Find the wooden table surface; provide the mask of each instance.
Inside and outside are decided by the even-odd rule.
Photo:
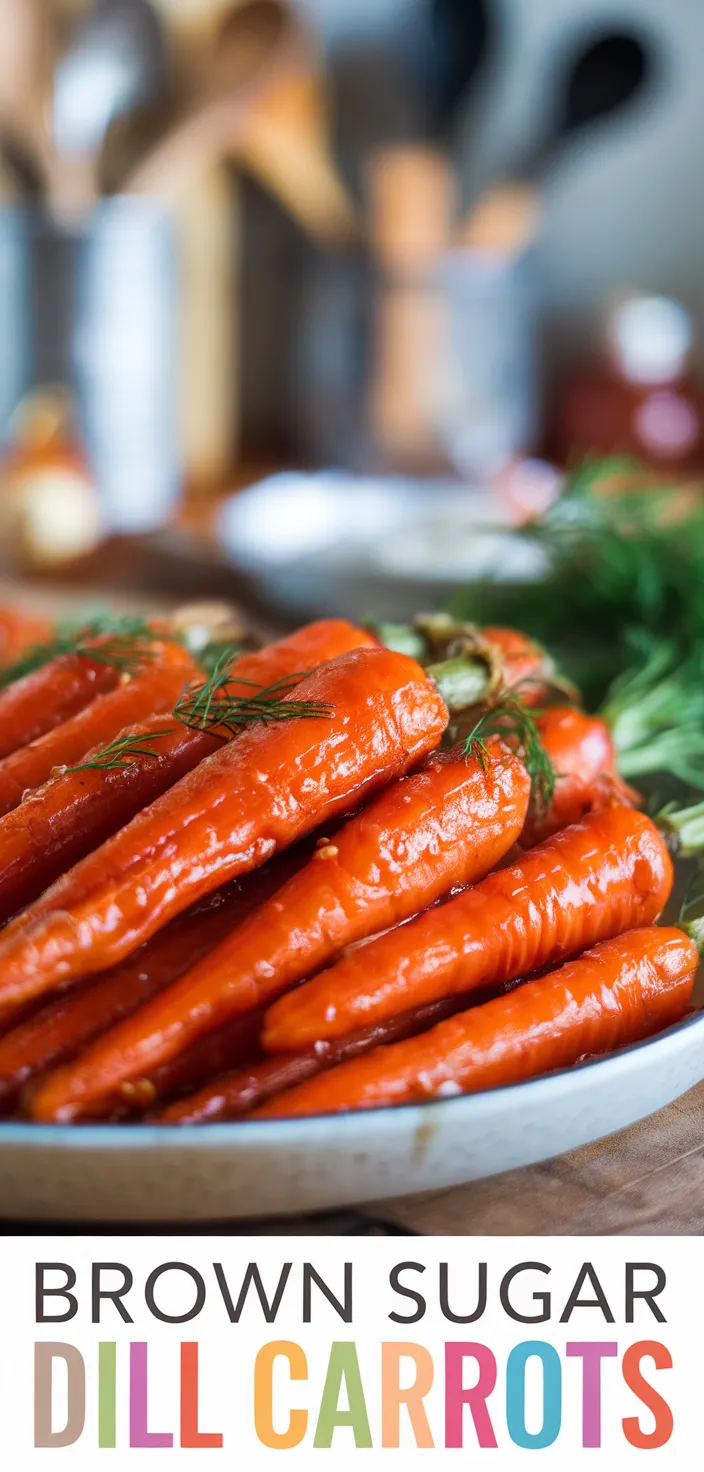
[[[423,1234],[487,1236],[544,1235],[695,1235],[704,1233],[704,1082],[671,1105],[638,1124],[594,1144],[530,1168],[513,1171],[464,1187],[362,1207],[354,1218],[298,1219],[292,1224],[259,1223],[257,1231],[399,1231]]]

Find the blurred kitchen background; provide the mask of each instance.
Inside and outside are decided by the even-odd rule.
[[[632,453],[668,482],[696,482],[704,469],[704,266],[704,6],[697,0],[239,0],[0,0],[0,534],[5,575],[40,585],[198,594],[224,591],[285,621],[320,610],[394,617],[443,600],[468,577],[506,567],[503,527],[543,509],[566,470],[589,454]],[[533,576],[529,555],[514,575]]]

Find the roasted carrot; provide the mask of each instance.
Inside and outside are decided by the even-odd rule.
[[[225,1066],[229,1071],[216,1076],[216,1067],[205,1068],[200,1077],[210,1076],[212,1082],[164,1107],[155,1117],[164,1124],[196,1124],[236,1118],[248,1113],[272,1097],[297,1086],[306,1080],[373,1049],[423,1032],[468,1005],[468,999],[455,997],[433,1003],[333,1042],[319,1044],[301,1053],[253,1060],[248,1067],[243,1067],[233,1059]],[[153,1097],[176,1091],[181,1081],[176,1065],[167,1065],[152,1076]],[[261,1020],[259,1012],[245,1015]]]
[[[220,1028],[230,1017],[262,1005],[302,978],[313,973],[345,947],[409,918],[455,888],[484,877],[520,834],[528,804],[531,782],[524,765],[502,742],[492,740],[483,766],[475,755],[465,757],[461,750],[433,756],[422,771],[394,783],[329,839],[322,839],[312,860],[203,961],[103,1040],[94,1078],[98,1097],[136,1074],[143,1078],[209,1030]],[[86,1080],[94,1062],[91,1056],[80,1063]]]
[[[6,1109],[14,1103],[20,1089],[31,1077],[75,1056],[79,1050],[201,959],[244,919],[248,913],[284,883],[289,876],[310,855],[310,839],[280,855],[260,869],[228,885],[186,911],[139,948],[127,960],[76,989],[51,1000],[0,1039],[0,1108]],[[222,1067],[234,1065],[235,1049],[221,1050]],[[199,1082],[203,1076],[192,1061],[190,1071],[184,1070],[185,1079]]]
[[[67,871],[113,834],[223,744],[220,736],[156,715],[120,732],[120,751],[113,761],[96,751],[86,754],[81,770],[59,775],[31,794],[20,807],[0,820],[0,920],[7,920],[23,906],[31,903],[62,874],[61,904],[69,905],[80,893],[81,874],[69,878]],[[254,653],[242,656],[230,667],[228,690],[234,696],[252,694],[250,683],[267,685],[294,675],[297,668],[372,642],[367,634],[342,621],[321,621]],[[26,918],[36,918],[52,908],[55,896],[48,893]]]
[[[380,648],[358,649],[321,667],[299,685],[296,699],[329,712],[321,718],[298,718],[254,727],[213,755],[141,814],[67,876],[68,889],[82,897],[67,907],[62,880],[54,886],[51,912],[6,929],[0,943],[0,1016],[64,982],[114,965],[176,914],[229,879],[253,869],[327,819],[345,811],[405,771],[437,744],[448,721],[447,707],[433,684],[413,660]]]
[[[207,732],[195,732],[158,714],[119,734],[134,750],[151,751],[153,755],[130,758],[124,765],[85,767],[79,771],[59,774],[28,795],[21,804],[0,820],[0,923],[14,917],[23,906],[32,905],[31,919],[51,910],[55,901],[48,887],[61,876],[68,877],[83,858],[110,837],[213,751],[221,748],[222,742]],[[167,728],[173,728],[173,735],[162,735]],[[9,926],[3,935],[12,934]]]
[[[117,688],[98,696],[75,715],[0,761],[0,818],[20,804],[25,792],[35,789],[47,780],[55,768],[79,762],[91,749],[111,740],[125,727],[153,714],[172,711],[187,681],[197,676],[198,668],[182,644],[160,640],[154,642],[150,664],[133,675],[121,675]],[[162,727],[170,725],[168,721],[161,721]]]
[[[339,1037],[374,1022],[447,995],[516,978],[549,963],[556,963],[627,928],[652,922],[661,911],[673,885],[673,866],[661,834],[647,816],[630,808],[616,807],[589,816],[528,851],[514,864],[489,876],[471,889],[375,941],[358,954],[352,952],[291,995],[282,997],[268,1012],[263,1035],[265,1048],[273,1052],[298,1051],[319,1040]]]
[[[574,1065],[587,1056],[596,1056],[643,1039],[681,1019],[691,996],[698,962],[698,949],[680,929],[651,927],[632,930],[601,943],[548,976],[444,1022],[416,1038],[376,1050],[277,1097],[255,1112],[261,1118],[363,1109],[443,1098],[510,1084],[541,1073]]]
[[[536,721],[543,745],[555,772],[555,788],[553,797],[547,809],[536,804],[530,813],[521,840],[523,847],[531,846],[570,824],[578,821],[589,812],[620,803],[635,806],[639,805],[639,795],[618,776],[614,747],[608,728],[599,718],[587,715],[572,706],[553,706],[540,713]]]
[[[536,706],[540,704],[551,681],[555,676],[555,665],[543,647],[520,631],[500,626],[484,626],[481,630],[482,637],[499,658],[501,673],[501,684],[504,689],[518,689],[523,703],[529,706]]]
[[[151,1072],[148,1079],[127,1080],[120,1087],[115,1097],[124,1099],[137,1086],[146,1087],[147,1107],[151,1111],[159,1101],[189,1094],[207,1081],[221,1076],[227,1071],[256,1066],[263,1058],[260,1037],[264,1008],[257,1008],[232,1019],[221,1028],[199,1037],[186,1049]]]
[[[84,654],[65,653],[0,690],[0,759],[41,736],[82,709],[99,694],[115,688],[119,679],[119,669]]]

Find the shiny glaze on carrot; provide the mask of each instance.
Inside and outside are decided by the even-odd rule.
[[[186,911],[117,966],[73,990],[56,997],[0,1038],[0,1108],[7,1110],[27,1080],[75,1056],[86,1045],[196,963],[241,923],[245,916],[285,882],[289,875],[309,857],[310,841],[304,841],[251,874],[228,885]]]
[[[403,773],[437,744],[448,721],[447,709],[432,683],[414,660],[381,648],[358,649],[322,666],[298,686],[295,698],[330,707],[330,714],[254,726],[208,759],[100,848],[67,877],[68,887],[81,892],[81,899],[67,907],[63,880],[54,887],[52,911],[8,928],[0,939],[0,1016],[64,982],[117,963],[176,914],[224,882],[254,868],[322,822],[350,809],[367,795]]]
[[[48,887],[68,873],[83,859],[206,757],[223,746],[218,738],[174,722],[174,735],[164,738],[159,735],[169,724],[162,713],[123,730],[120,736],[130,735],[159,754],[152,758],[140,758],[119,769],[89,769],[57,775],[27,796],[22,803],[0,820],[0,921],[6,921],[30,904],[32,920],[54,908],[54,899]],[[21,927],[25,917],[19,915],[15,928]],[[65,895],[68,903],[72,892],[66,884]],[[14,934],[9,925],[3,935]]]
[[[426,908],[454,887],[469,884],[489,872],[521,831],[529,800],[530,780],[523,764],[501,742],[491,741],[486,771],[474,756],[467,758],[458,750],[431,757],[424,770],[393,784],[337,831],[333,842],[323,839],[311,861],[195,968],[102,1039],[98,1049],[76,1065],[98,1098],[136,1074],[143,1078],[209,1030],[218,1029],[233,1016],[262,1005],[357,941],[395,925]]]
[[[572,823],[577,822],[589,812],[619,804],[639,806],[639,795],[618,777],[615,753],[610,733],[604,722],[571,706],[554,706],[540,713],[536,719],[542,743],[556,774],[555,792],[548,811],[533,810],[529,815],[521,840],[523,847],[531,846]]]
[[[55,768],[76,764],[92,749],[109,743],[126,727],[153,714],[172,711],[186,683],[198,676],[198,666],[182,645],[161,640],[152,645],[150,664],[133,675],[122,675],[115,689],[99,695],[78,713],[0,761],[0,818],[20,804],[25,792],[37,788],[48,780]],[[161,728],[168,727],[169,721],[161,721]]]
[[[523,704],[530,706],[538,705],[545,696],[546,683],[554,672],[553,661],[542,646],[531,639],[521,631],[501,626],[485,626],[480,629],[482,637],[498,655],[502,669],[502,688],[509,689],[520,686],[520,696]]]
[[[629,931],[600,944],[549,975],[440,1024],[415,1039],[380,1048],[281,1095],[257,1110],[254,1117],[269,1118],[374,1108],[435,1099],[502,1086],[579,1062],[585,1055],[596,1056],[648,1037],[681,1019],[691,997],[698,961],[697,948],[680,930],[651,927]]]
[[[119,679],[119,670],[81,654],[62,654],[34,671],[13,682],[0,692],[0,759],[35,740],[85,707],[99,694],[115,688]]]
[[[660,832],[646,815],[624,806],[594,814],[548,839],[513,864],[398,930],[371,942],[362,954],[353,952],[268,1010],[263,1041],[269,1052],[297,1051],[316,1041],[341,1036],[363,1026],[446,995],[519,977],[547,964],[558,962],[626,929],[653,921],[663,908],[673,883],[672,863]]]
[[[160,714],[120,730],[119,736],[132,739],[157,755],[135,755],[122,769],[95,769],[57,775],[26,798],[20,809],[0,820],[0,920],[7,920],[25,905],[32,904],[32,913],[23,918],[34,920],[58,905],[68,906],[82,896],[86,870],[70,870],[202,761],[223,747],[221,737],[189,728]],[[267,685],[294,676],[301,667],[355,648],[369,646],[371,637],[342,620],[318,621],[256,652],[243,655],[233,665],[229,691],[234,695],[252,695],[252,685]],[[62,875],[60,898],[42,892]],[[170,727],[174,734],[162,735]]]

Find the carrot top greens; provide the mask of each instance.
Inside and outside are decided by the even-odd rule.
[[[630,460],[614,458],[585,464],[570,475],[560,496],[541,518],[509,534],[538,545],[545,555],[546,571],[537,581],[511,584],[495,580],[469,585],[454,598],[452,612],[458,617],[516,626],[547,645],[560,667],[582,688],[591,709],[603,700],[611,682],[634,663],[633,635],[676,643],[681,657],[698,650],[704,659],[704,499],[677,486],[653,486],[652,477]]]

